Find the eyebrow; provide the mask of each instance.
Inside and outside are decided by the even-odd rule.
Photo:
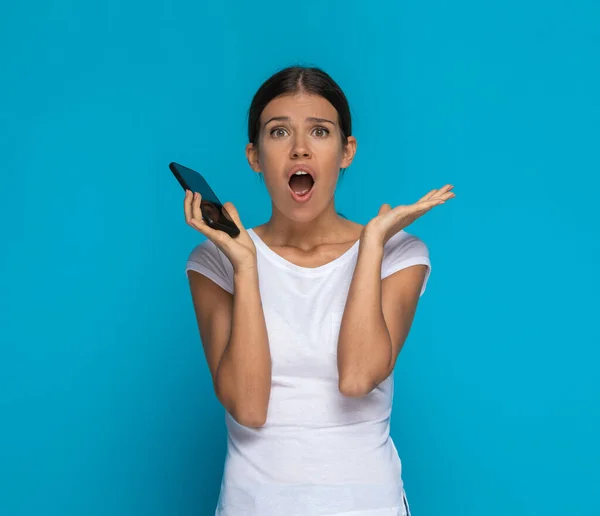
[[[328,119],[316,117],[308,117],[307,116],[306,121],[310,122],[321,123],[328,123],[335,126],[334,122]],[[284,116],[280,116],[278,117],[274,117],[268,120],[268,121],[264,123],[263,127],[266,127],[266,125],[273,121],[286,121],[286,122],[290,121],[290,117]]]

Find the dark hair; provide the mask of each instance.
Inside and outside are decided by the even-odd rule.
[[[260,132],[260,117],[264,109],[271,100],[282,95],[304,92],[323,97],[331,103],[338,113],[338,121],[341,132],[342,146],[348,145],[348,136],[352,136],[352,125],[350,109],[348,101],[340,86],[325,72],[318,67],[290,66],[279,71],[266,80],[254,94],[248,114],[248,140],[257,148]],[[341,169],[341,173],[345,173],[345,169]],[[337,213],[345,218],[343,214]]]
[[[331,103],[338,113],[338,122],[341,130],[342,146],[347,145],[348,138],[352,133],[352,125],[349,104],[345,95],[337,83],[324,71],[315,67],[291,66],[277,72],[264,82],[254,95],[248,114],[248,141],[257,147],[260,133],[260,117],[264,109],[271,100],[282,95],[303,92],[323,97]]]

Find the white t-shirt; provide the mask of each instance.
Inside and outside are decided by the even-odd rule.
[[[320,267],[308,268],[293,264],[270,249],[250,228],[249,233],[256,245],[259,285],[267,329],[272,362],[272,384],[266,424],[259,429],[240,426],[227,411],[228,449],[216,515],[223,516],[404,516],[408,513],[401,474],[401,461],[390,435],[390,418],[393,394],[393,373],[364,398],[348,398],[339,392],[336,352],[341,320],[358,254],[358,242],[338,258]],[[425,290],[431,269],[427,245],[414,235],[401,230],[385,244],[381,278],[414,264],[426,264],[428,269],[421,296]],[[228,259],[209,239],[194,248],[188,260],[186,270],[194,270],[206,276],[230,293],[234,293],[233,268]]]

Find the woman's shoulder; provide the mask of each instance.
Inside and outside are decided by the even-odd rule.
[[[194,246],[191,250],[188,257],[188,262],[204,263],[210,265],[219,267],[225,271],[228,270],[231,264],[227,258],[223,253],[210,239],[207,238]]]
[[[429,253],[428,247],[422,238],[415,234],[405,230],[401,230],[391,237],[385,245],[384,248],[386,254],[411,253],[418,252],[422,254],[428,255]]]
[[[234,290],[233,279],[233,267],[227,258],[211,240],[207,239],[194,246],[189,254],[186,265],[186,271],[195,271],[207,277],[227,291],[233,294]]]
[[[206,238],[206,239],[199,243],[195,244],[192,248],[190,252],[190,257],[198,257],[206,255],[218,255],[219,249],[210,239]]]
[[[416,235],[403,230],[394,235],[385,245],[381,278],[383,279],[405,268],[416,265],[425,265],[427,268],[423,285],[420,294],[423,295],[431,272],[431,261],[428,247],[423,240]]]

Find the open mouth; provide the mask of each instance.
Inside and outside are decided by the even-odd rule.
[[[290,177],[289,184],[291,190],[297,197],[301,198],[307,195],[312,189],[314,184],[314,180],[312,176],[308,172],[304,171],[299,171]]]

